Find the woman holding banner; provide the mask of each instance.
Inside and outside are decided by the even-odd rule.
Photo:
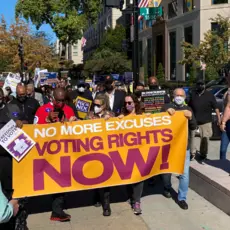
[[[142,212],[140,205],[140,201],[142,194],[144,183],[145,182],[139,182],[139,183],[128,185],[127,186],[128,195],[130,199],[130,203],[135,215],[140,215]],[[122,114],[119,116],[117,117],[121,119],[129,115],[142,115],[140,103],[135,95],[131,94],[130,94],[125,97],[125,99],[124,106]],[[146,114],[147,116],[149,115],[147,114]]]
[[[98,94],[94,100],[93,106],[94,110],[94,111],[89,112],[89,113],[85,119],[89,120],[96,119],[104,119],[108,120],[110,118],[116,116],[110,111],[109,101],[109,97],[104,94]],[[96,189],[95,192],[94,203],[95,201],[95,206],[97,207],[101,206],[100,201],[102,201],[103,212],[103,216],[109,216],[111,215],[110,200],[110,188],[103,188],[101,189]],[[100,193],[101,191],[101,195],[100,197]],[[102,195],[102,199],[100,198]]]

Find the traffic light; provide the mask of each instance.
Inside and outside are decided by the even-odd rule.
[[[21,44],[19,44],[18,47],[18,53],[19,57],[23,57],[24,51],[23,45]]]

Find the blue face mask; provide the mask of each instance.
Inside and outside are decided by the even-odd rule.
[[[179,105],[183,105],[185,101],[185,98],[180,96],[176,96],[175,98],[174,96],[174,100],[175,104]]]

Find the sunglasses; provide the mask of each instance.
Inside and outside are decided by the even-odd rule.
[[[98,104],[95,104],[94,102],[94,106],[96,106],[100,108],[102,105]]]
[[[124,103],[130,105],[134,102],[129,101],[127,102]]]

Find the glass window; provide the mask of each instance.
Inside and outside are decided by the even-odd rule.
[[[193,44],[193,27],[192,26],[184,28],[184,36],[185,42],[187,42],[191,44]],[[186,63],[185,68],[185,79],[188,80],[189,80],[190,76],[191,70],[192,65],[187,65]]]
[[[176,32],[170,32],[169,36],[170,44],[170,80],[176,80],[176,49],[177,51],[176,42]]]
[[[193,5],[194,7],[193,3],[193,0],[183,0],[183,13],[189,12],[193,10]]]
[[[223,4],[228,3],[228,0],[212,0],[212,4]]]
[[[152,57],[153,59],[152,50],[152,39],[148,39],[147,42],[147,52],[148,64],[147,68],[148,76],[151,76],[152,74],[152,64],[153,62]]]
[[[76,51],[74,51],[73,54],[73,56],[78,56],[78,52]]]
[[[143,63],[143,57],[142,59],[143,53],[143,48],[142,43],[143,45],[142,41],[139,41],[139,66],[142,67]]]
[[[168,17],[169,19],[177,16],[177,11],[176,6],[174,2],[170,3],[168,5]]]
[[[219,24],[214,22],[215,23],[211,23],[211,30],[220,36],[221,36],[224,32],[223,28],[222,30]],[[228,41],[225,41],[224,44],[226,50],[228,50]]]

